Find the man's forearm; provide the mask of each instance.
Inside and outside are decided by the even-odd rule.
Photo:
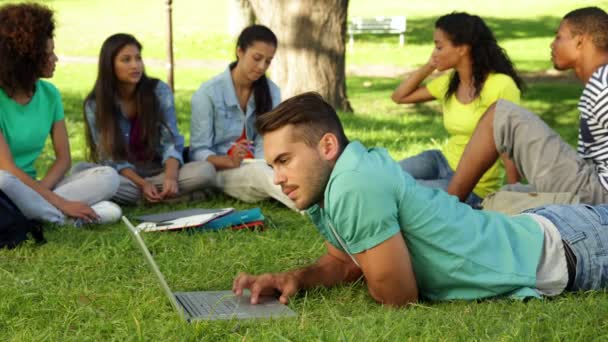
[[[299,289],[306,289],[318,286],[324,286],[329,287],[341,283],[354,281],[361,277],[362,273],[360,269],[351,261],[346,262],[341,260],[330,254],[325,254],[314,264],[304,268],[287,272],[297,279]]]

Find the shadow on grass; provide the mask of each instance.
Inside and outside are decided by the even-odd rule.
[[[502,18],[486,17],[482,18],[494,33],[498,42],[509,39],[516,39],[539,38],[553,37],[561,19],[560,17],[548,16],[544,16],[534,19],[510,18]],[[405,36],[406,45],[411,44],[418,45],[431,43],[433,39],[433,34],[437,17],[412,18],[408,18],[407,23],[407,28]],[[354,36],[355,42],[362,41],[377,43],[398,44],[398,36],[394,34],[362,34]]]
[[[417,112],[414,116],[408,117],[401,115],[396,116],[392,115],[341,115],[341,119],[345,130],[350,140],[359,140],[365,145],[370,147],[374,146],[383,147],[389,150],[400,151],[410,150],[413,146],[426,145],[435,140],[439,141],[446,138],[447,134],[442,125],[442,118],[437,115],[433,115],[436,111],[423,105],[416,105]]]
[[[577,104],[582,91],[582,85],[578,83],[546,82],[529,83],[528,91],[524,94],[522,102],[524,106],[541,117],[543,121],[559,133],[565,141],[572,145],[576,144],[578,133],[578,114]]]
[[[378,94],[380,92],[386,92],[390,99],[390,95],[399,84],[402,79],[386,77],[370,77],[352,76],[348,76],[347,79],[348,96],[368,94]]]

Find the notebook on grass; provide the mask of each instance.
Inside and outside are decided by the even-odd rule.
[[[204,224],[200,228],[200,230],[217,230],[225,228],[230,228],[236,230],[246,228],[251,228],[263,226],[265,218],[262,213],[260,208],[251,208],[253,209],[233,211],[223,216],[214,219]]]
[[[156,231],[165,231],[199,227],[215,219],[230,213],[235,209],[232,208],[223,208],[219,209],[192,209],[161,213],[139,216],[138,219],[142,222],[135,227],[139,231],[149,232]]]

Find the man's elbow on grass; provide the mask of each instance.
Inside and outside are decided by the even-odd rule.
[[[381,304],[394,307],[402,307],[411,304],[416,303],[419,295],[417,285],[414,279],[407,279],[410,277],[404,277],[403,275],[387,274],[385,272],[384,276],[377,277],[373,280],[369,279],[367,280],[368,290],[373,299]]]
[[[368,288],[370,294],[374,300],[380,304],[392,307],[403,307],[412,304],[416,303],[418,300],[418,291],[416,288],[409,290],[401,289],[397,289],[390,291],[375,289],[372,287]]]

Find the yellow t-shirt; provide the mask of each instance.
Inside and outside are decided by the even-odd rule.
[[[447,73],[429,82],[426,86],[430,94],[442,104],[444,126],[449,134],[448,143],[443,147],[442,151],[452,169],[456,169],[462,155],[480,118],[490,105],[499,99],[505,99],[518,104],[520,100],[520,91],[512,78],[507,75],[498,73],[491,73],[485,82],[479,96],[469,104],[462,104],[454,94],[446,101],[445,96],[452,73]],[[482,177],[474,189],[474,193],[482,198],[499,188],[501,184],[499,163],[495,163]]]

